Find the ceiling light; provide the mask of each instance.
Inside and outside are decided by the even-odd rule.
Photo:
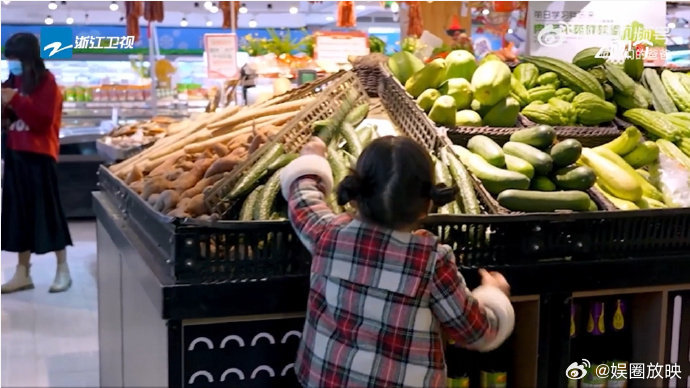
[[[180,22],[180,26],[185,27],[189,26],[188,25],[188,22],[186,18],[183,17]]]
[[[256,28],[258,24],[256,20],[255,19],[251,19],[248,23],[248,26],[251,28]]]
[[[508,34],[512,34],[514,32],[513,29],[508,29],[507,32]]]
[[[206,25],[207,27],[211,27],[213,24],[214,23],[210,20],[208,20],[207,22],[206,20]]]
[[[672,22],[669,22],[667,25],[668,28],[671,29],[675,29],[676,27],[676,23]]]
[[[298,7],[294,6],[293,6],[289,8],[289,13],[292,14],[297,14],[299,11]]]
[[[326,21],[327,21],[331,22],[335,20],[333,16],[328,16],[326,17]]]
[[[74,23],[74,18],[70,16],[71,17],[67,17],[65,21],[66,24],[70,25]]]
[[[9,0],[3,0],[4,5],[9,5],[11,1]]]
[[[47,25],[52,25],[54,21],[52,17],[53,16],[48,15],[44,20],[44,23]]]
[[[210,9],[213,5],[214,4],[210,1],[205,1],[203,5],[205,9],[210,10]]]
[[[112,11],[117,11],[119,9],[119,5],[114,1],[110,4],[109,9]]]
[[[58,7],[57,3],[55,1],[51,1],[48,5],[48,8],[51,10],[56,10]]]
[[[239,13],[242,14],[246,14],[248,12],[248,8],[247,10],[246,4],[242,3],[240,8],[239,9]]]
[[[214,5],[213,4],[209,10],[212,13],[217,13],[219,10],[218,6]]]
[[[397,2],[392,2],[390,6],[390,10],[394,13],[398,13],[399,11],[399,6]]]
[[[364,5],[357,5],[356,8],[356,10],[362,11],[366,9],[366,6]]]
[[[487,15],[489,15],[490,11],[489,9],[484,9],[482,12],[482,14],[486,16]]]

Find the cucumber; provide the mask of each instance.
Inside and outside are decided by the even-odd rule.
[[[510,137],[510,141],[524,143],[539,148],[543,149],[551,145],[556,138],[556,133],[552,126],[546,125],[540,125],[532,127],[519,130],[513,133]]]
[[[505,153],[515,156],[524,160],[531,164],[534,168],[537,174],[546,175],[552,170],[553,162],[551,156],[530,145],[523,143],[511,141],[504,144],[503,149]]]
[[[348,123],[354,127],[358,126],[366,117],[369,111],[369,103],[363,103],[353,108],[345,117],[344,122]]]
[[[634,168],[639,168],[647,165],[652,163],[658,159],[659,153],[659,149],[658,145],[654,142],[649,140],[638,144],[630,153],[626,154],[623,158],[628,164]]]
[[[579,190],[584,191],[590,188],[596,181],[596,176],[593,170],[586,166],[574,166],[565,167],[555,172],[554,179],[556,184],[560,189],[567,190]]]
[[[327,155],[327,160],[331,168],[334,180],[335,185],[339,184],[345,177],[347,174],[347,170],[346,166],[340,157],[339,153],[336,151],[329,151]]]
[[[244,202],[240,212],[239,220],[244,221],[251,221],[253,218],[253,211],[256,201],[259,196],[263,186],[259,186],[252,192],[247,196]]]
[[[331,138],[333,134],[334,126],[331,120],[327,119],[325,120],[321,120],[315,121],[312,125],[312,132],[326,143],[328,143]]]
[[[528,162],[520,158],[516,157],[512,155],[506,154],[505,157],[506,168],[511,171],[514,171],[522,174],[526,176],[531,180],[534,176],[534,167]]]
[[[556,185],[548,177],[542,176],[536,176],[531,180],[530,185],[530,190],[550,192],[552,191],[556,191]]]
[[[505,167],[505,161],[504,152],[498,144],[488,137],[483,135],[478,135],[471,138],[468,142],[467,146],[470,151],[481,156],[491,164],[497,167]]]
[[[580,157],[582,149],[582,146],[580,142],[574,139],[567,139],[554,145],[550,150],[550,155],[553,160],[554,166],[559,167],[563,167],[568,166],[576,162]]]
[[[459,161],[453,153],[442,147],[441,152],[442,160],[448,165],[450,172],[459,189],[460,201],[462,205],[461,209],[467,214],[480,214],[481,211],[474,188],[472,183],[472,179],[464,165]]]
[[[595,211],[599,210],[598,205],[594,201],[590,199],[590,204],[589,211]]]
[[[475,176],[480,179],[487,190],[493,194],[498,194],[503,191],[509,189],[520,189],[524,190],[528,188],[530,180],[524,175],[517,172],[501,169],[490,164],[480,156],[467,151],[467,153],[463,152],[460,156],[462,161]]]
[[[253,205],[252,212],[252,220],[260,220],[260,208],[261,204],[260,199],[266,187],[265,185],[261,185],[260,188],[259,193]]]
[[[453,182],[452,177],[448,168],[442,160],[436,159],[434,167],[435,175],[435,184],[444,184],[448,187],[451,187]]]
[[[269,220],[270,218],[272,208],[280,190],[280,175],[282,168],[273,174],[266,183],[257,201],[259,208],[257,220]]]
[[[352,124],[345,122],[342,126],[341,130],[341,134],[346,141],[347,147],[354,156],[358,158],[361,153],[363,148],[359,138],[356,133]]]
[[[549,212],[559,210],[588,211],[590,207],[590,197],[585,192],[579,191],[565,191],[543,192],[523,190],[507,190],[498,195],[498,203],[509,210],[531,212]]]
[[[292,152],[290,153],[284,154],[279,157],[272,163],[268,166],[267,171],[271,172],[275,171],[285,166],[291,162],[299,156],[297,153]]]
[[[248,192],[256,186],[261,176],[265,174],[268,167],[279,157],[284,154],[284,149],[282,144],[276,143],[247,171],[231,191],[229,195],[229,199],[236,199]]]

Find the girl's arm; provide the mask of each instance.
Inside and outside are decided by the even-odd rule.
[[[458,271],[451,248],[445,245],[440,245],[437,253],[438,257],[434,274],[431,284],[431,308],[434,314],[440,322],[445,332],[449,337],[460,345],[467,348],[482,351],[490,351],[501,345],[512,332],[514,325],[514,312],[510,301],[503,291],[496,287],[483,285],[471,292],[465,284],[464,279]]]
[[[300,239],[312,254],[314,244],[324,232],[326,227],[335,216],[335,215],[325,202],[325,195],[331,191],[333,186],[332,172],[326,159],[316,154],[302,155],[285,167],[281,174],[281,186],[283,195],[288,202],[288,212],[290,220]]]
[[[18,117],[25,122],[32,131],[41,131],[48,130],[54,118],[56,101],[59,97],[58,87],[53,77],[46,73],[43,80],[33,93],[29,95],[22,95],[17,91],[8,104],[14,111]]]

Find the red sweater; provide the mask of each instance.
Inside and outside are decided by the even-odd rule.
[[[8,134],[8,148],[17,151],[25,151],[49,155],[57,160],[59,152],[59,132],[61,124],[62,104],[62,95],[51,72],[46,72],[41,83],[30,95],[23,95],[18,91],[7,105],[15,112],[18,119],[10,125],[10,130]],[[14,78],[13,88],[21,90],[22,78],[19,76]]]

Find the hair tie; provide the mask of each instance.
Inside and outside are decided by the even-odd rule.
[[[439,184],[435,185],[432,185],[429,190],[429,197],[433,202],[437,206],[442,206],[453,201],[456,197],[458,192],[458,188],[454,186],[449,187],[444,184]]]

